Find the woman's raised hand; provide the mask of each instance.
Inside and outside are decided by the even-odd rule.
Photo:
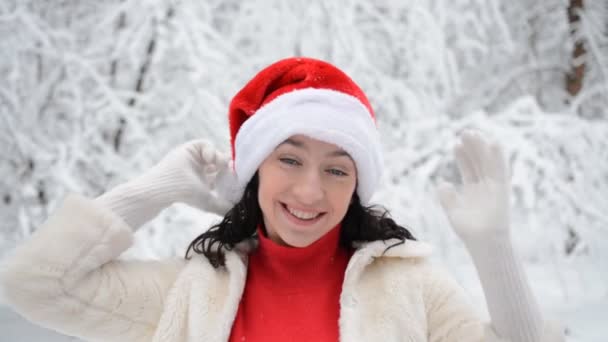
[[[230,167],[230,159],[228,155],[220,152],[207,140],[198,139],[190,141],[178,146],[172,150],[144,176],[170,180],[170,188],[165,189],[176,196],[172,199],[176,202],[181,202],[202,210],[222,215],[229,209],[230,204],[215,193],[217,175],[226,172]]]
[[[112,211],[119,216],[128,224],[135,229],[152,219],[165,208],[176,202],[180,202],[207,212],[223,215],[230,209],[231,205],[216,189],[218,175],[230,174],[229,158],[215,149],[212,144],[204,140],[192,140],[175,148],[165,155],[161,161],[137,177],[112,189],[98,197],[96,201]]]
[[[501,146],[496,142],[484,136],[479,131],[468,130],[463,132],[459,140],[454,147],[454,154],[463,184],[457,187],[448,183],[439,184],[438,193],[439,200],[454,230],[465,243],[481,240],[488,242],[509,237],[509,214],[510,172]]]

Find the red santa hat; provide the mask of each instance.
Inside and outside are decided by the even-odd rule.
[[[357,168],[358,179],[357,192],[362,203],[368,204],[381,178],[382,163],[381,148],[373,111],[367,98],[361,89],[343,72],[329,63],[309,58],[287,58],[271,65],[262,70],[235,95],[231,102],[229,110],[229,119],[234,177],[230,181],[224,180],[224,195],[234,203],[240,199],[246,186],[264,160],[280,144],[293,135],[299,134],[336,145],[345,150],[354,161]],[[228,182],[230,187],[226,188]]]

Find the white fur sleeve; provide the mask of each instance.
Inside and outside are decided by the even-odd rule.
[[[505,342],[510,341],[497,335],[490,322],[484,322],[474,308],[467,295],[457,282],[444,270],[439,267],[430,265],[425,270],[424,285],[424,300],[426,308],[429,342],[468,341],[491,342]],[[563,331],[556,322],[546,322],[543,327],[542,336],[539,342],[559,342],[564,341]]]
[[[41,326],[69,335],[89,340],[120,341],[141,341],[150,339],[161,315],[165,296],[185,261],[179,259],[160,261],[127,261],[115,259],[132,245],[133,234],[128,225],[109,210],[91,200],[75,195],[70,195],[50,218],[4,262],[0,271],[0,284],[9,304],[16,311],[26,318]]]

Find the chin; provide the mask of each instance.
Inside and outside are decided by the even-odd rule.
[[[288,229],[281,232],[277,232],[280,239],[287,245],[292,247],[296,247],[300,248],[309,246],[325,236],[337,225],[337,223],[328,228],[324,225],[318,229],[303,229],[300,227],[291,227],[291,229]]]
[[[320,238],[321,238],[321,236],[309,237],[310,236],[304,237],[305,236],[297,237],[299,236],[294,236],[291,234],[286,234],[287,236],[278,235],[286,246],[298,248],[303,248],[308,246],[312,244]]]

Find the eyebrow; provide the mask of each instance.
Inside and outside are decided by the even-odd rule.
[[[301,148],[307,150],[307,147],[300,141],[295,140],[291,138],[288,138],[278,146],[285,144],[291,145],[295,147]],[[350,158],[350,155],[345,151],[341,149],[339,149],[331,152],[326,155],[329,157],[346,157]]]

